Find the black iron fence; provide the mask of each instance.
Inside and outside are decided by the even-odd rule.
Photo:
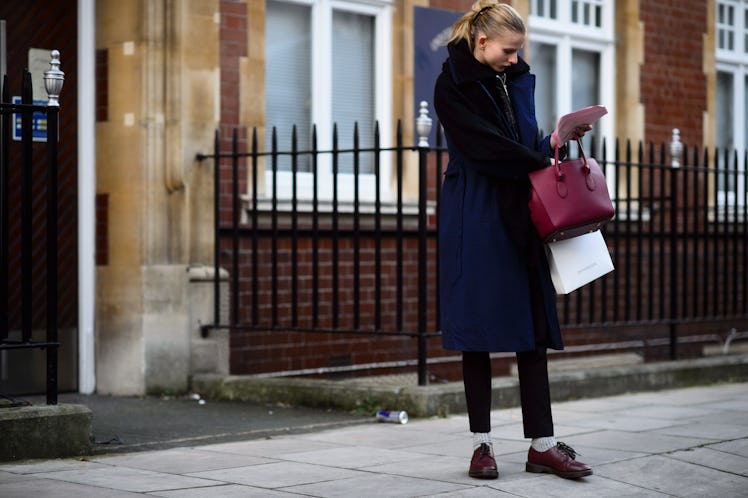
[[[394,147],[381,147],[377,130],[372,148],[358,148],[358,129],[353,129],[353,148],[340,149],[335,129],[330,150],[319,150],[314,132],[308,147],[300,148],[294,130],[289,150],[279,150],[274,129],[267,148],[259,144],[256,129],[248,140],[235,131],[228,151],[216,132],[214,153],[197,159],[213,158],[215,177],[215,322],[202,327],[205,335],[217,327],[239,331],[286,331],[416,336],[419,384],[426,383],[427,339],[439,335],[437,242],[439,190],[447,155],[439,132],[433,148],[421,138],[418,146],[405,145],[399,124]],[[558,297],[560,315],[571,351],[617,350],[667,346],[670,359],[679,357],[679,345],[717,341],[723,344],[747,334],[736,331],[748,318],[748,182],[745,172],[746,158],[730,152],[684,147],[676,140],[668,144],[603,143],[587,153],[598,159],[608,178],[617,216],[603,231],[617,270],[571,294]],[[219,266],[229,269],[229,323],[220,323]],[[695,333],[690,327],[696,323],[709,324],[707,333]],[[324,197],[320,178],[333,182]],[[415,180],[408,184],[408,172],[416,170]],[[374,192],[365,197],[361,186],[368,186]],[[371,366],[394,365],[398,362],[379,362]],[[341,174],[342,161],[352,166]],[[362,173],[360,163],[374,166]],[[282,192],[285,177],[290,182],[287,191]]]
[[[53,50],[51,66],[44,79],[50,101],[43,105],[33,103],[31,74],[24,70],[20,103],[11,99],[7,76],[3,77],[0,107],[1,130],[0,145],[0,355],[13,354],[14,350],[41,348],[46,350],[46,404],[57,404],[58,334],[58,248],[57,209],[58,123],[59,105],[57,100],[65,75],[59,69],[59,53]],[[46,160],[35,160],[33,142],[46,140]],[[41,206],[36,200],[40,191],[44,200]],[[18,287],[10,285],[18,282]],[[33,372],[25,372],[29,377]]]

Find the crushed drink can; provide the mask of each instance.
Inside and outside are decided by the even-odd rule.
[[[397,423],[402,424],[406,424],[408,421],[408,415],[406,411],[385,410],[381,410],[376,413],[376,419],[381,422]]]

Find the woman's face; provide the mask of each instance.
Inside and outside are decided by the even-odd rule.
[[[475,58],[480,62],[490,67],[497,72],[502,72],[508,67],[518,62],[518,52],[523,46],[525,39],[525,34],[507,31],[503,34],[493,38],[488,38],[485,34],[480,34],[477,39],[474,51]]]

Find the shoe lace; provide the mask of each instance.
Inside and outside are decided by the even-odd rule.
[[[479,450],[480,450],[480,455],[482,456],[487,455],[491,455],[491,447],[486,443],[481,443]]]
[[[572,460],[576,458],[577,455],[582,453],[580,453],[576,452],[573,448],[568,445],[564,443],[559,441],[558,443],[557,441],[557,446],[558,450],[562,452],[571,458]]]

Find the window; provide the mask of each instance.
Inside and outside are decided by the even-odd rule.
[[[719,2],[717,6],[717,44],[718,50],[731,51],[735,51],[735,11],[738,6],[735,2],[728,3],[726,2]]]
[[[379,124],[381,146],[386,148],[391,132],[391,0],[266,0],[266,29],[265,33],[266,59],[265,77],[266,99],[266,149],[270,151],[273,126],[276,130],[277,147],[279,151],[291,151],[291,129],[296,124],[298,151],[310,151],[312,129],[316,127],[318,151],[327,151],[333,147],[333,125],[337,125],[337,149],[349,150],[354,147],[354,125],[358,126],[358,148],[373,148],[375,123]],[[374,153],[363,152],[359,156],[359,194],[361,200],[374,199]],[[338,195],[341,200],[353,199],[353,153],[339,154],[338,169]],[[308,155],[299,155],[297,198],[312,199],[312,158]],[[332,161],[329,154],[320,154],[318,165],[318,195],[320,199],[332,198]],[[280,156],[277,165],[278,196],[287,198],[291,196],[291,156]],[[384,199],[389,194],[389,169],[387,162],[382,160],[380,185]],[[269,174],[265,176],[269,187],[273,176]]]
[[[291,150],[291,129],[296,124],[299,150],[308,150],[311,146],[311,52],[310,39],[311,35],[309,23],[311,6],[274,1],[268,1],[266,13],[266,123],[266,140],[267,150],[271,149],[273,126],[277,131],[277,150]],[[284,157],[280,160],[279,169],[291,170],[290,158]],[[298,170],[307,171],[311,170],[311,162],[304,156]]]
[[[603,103],[610,113],[595,126],[594,136],[613,138],[613,118],[615,99],[614,2],[601,0],[532,0],[529,22],[530,26],[529,47],[532,71],[536,74],[536,110],[539,128],[547,133],[553,130],[559,117],[564,114],[585,106]],[[585,136],[585,147],[589,148],[592,137]]]
[[[374,143],[375,101],[374,96],[374,24],[371,16],[347,12],[335,11],[333,15],[333,65],[332,93],[334,97],[332,103],[332,120],[338,125],[339,141],[342,148],[352,148],[354,124],[358,124],[359,140],[359,147],[372,147]],[[366,173],[374,173],[373,156],[368,154],[363,157],[364,163],[360,170]],[[352,172],[353,168],[350,156],[344,156],[341,171]]]
[[[719,132],[716,136],[716,147],[724,151],[737,151],[738,169],[745,172],[744,156],[743,152],[748,146],[748,2],[739,0],[719,0],[716,5],[716,62],[717,68],[716,97],[716,125]],[[720,175],[717,186],[719,202],[732,202],[734,198],[743,199],[742,182],[736,185],[732,176],[727,179]],[[719,154],[719,168],[732,168],[734,164],[725,164],[725,154]],[[741,108],[743,112],[735,112]]]
[[[602,20],[603,0],[573,0],[572,3],[571,19],[574,24],[598,28],[602,28]]]

